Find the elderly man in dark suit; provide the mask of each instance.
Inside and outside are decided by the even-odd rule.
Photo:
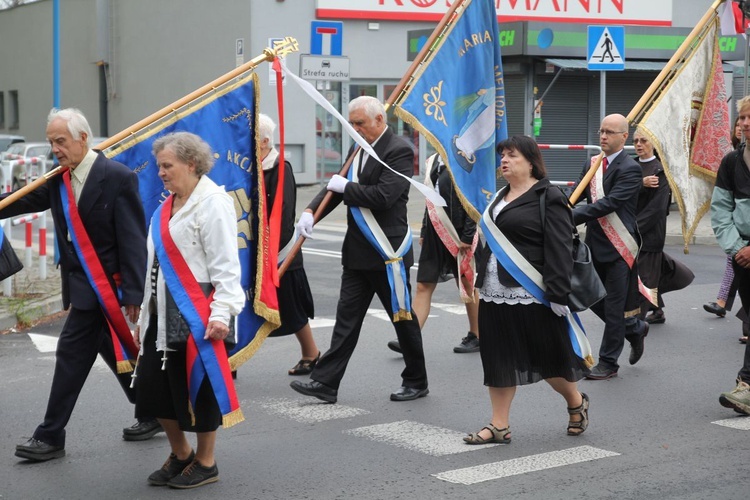
[[[46,133],[54,154],[61,166],[70,169],[70,185],[74,199],[67,204],[69,217],[74,204],[80,217],[84,232],[70,231],[65,213],[63,190],[68,191],[60,174],[0,212],[0,218],[51,209],[60,250],[63,307],[70,311],[59,337],[56,353],[56,364],[44,422],[38,426],[32,438],[16,447],[16,456],[34,461],[43,461],[65,456],[65,429],[88,374],[99,353],[114,372],[118,372],[114,343],[100,302],[80,259],[71,237],[78,241],[86,232],[106,278],[113,290],[118,287],[120,292],[119,305],[125,308],[125,316],[132,322],[136,321],[143,296],[146,267],[146,233],[144,213],[139,194],[136,174],[122,164],[109,160],[102,154],[89,149],[87,142],[92,133],[85,117],[80,111],[71,108],[62,110],[53,109],[49,115]],[[118,379],[130,401],[135,402],[129,373],[118,373]],[[151,435],[161,429],[157,424],[146,429]],[[88,258],[87,267],[92,267],[93,258]]]
[[[643,354],[645,338],[649,328],[649,324],[637,318],[639,310],[637,265],[634,261],[631,267],[621,253],[623,245],[616,245],[613,241],[618,238],[622,241],[629,240],[634,243],[636,255],[632,255],[633,261],[637,255],[637,247],[640,242],[636,220],[637,201],[642,183],[641,168],[635,160],[624,152],[623,148],[628,135],[628,123],[626,118],[618,113],[604,117],[599,131],[600,145],[605,156],[600,167],[603,192],[593,197],[591,183],[586,189],[588,204],[575,207],[573,212],[575,225],[586,223],[586,242],[590,247],[595,267],[607,291],[607,296],[590,309],[605,322],[598,363],[587,377],[596,381],[618,376],[618,359],[623,349],[625,338],[631,343],[630,365],[637,363]],[[613,222],[612,217],[618,218],[622,225],[612,224],[606,233],[602,225]],[[614,235],[611,228],[619,226],[623,234]],[[581,179],[588,169],[588,165],[581,174]],[[611,216],[608,220],[599,219]],[[591,182],[597,182],[597,176]]]
[[[332,201],[326,208],[324,216],[343,201],[348,206],[347,217],[348,227],[342,250],[343,271],[335,324],[329,350],[320,359],[311,375],[312,381],[308,383],[292,382],[291,387],[298,392],[332,403],[336,402],[339,385],[358,340],[363,321],[375,293],[387,310],[392,311],[391,298],[393,292],[384,259],[365,235],[355,219],[355,210],[369,211],[393,248],[399,248],[411,235],[407,220],[407,205],[410,182],[389,169],[360,149],[352,161],[352,181],[336,174],[309,205],[300,218],[298,229],[303,236],[311,237],[314,213],[328,190],[334,193]],[[387,127],[385,109],[377,99],[362,95],[349,103],[349,121],[358,133],[371,145],[379,158],[397,172],[410,177],[413,171],[414,153],[411,146]],[[391,400],[404,402],[428,395],[426,370],[420,329],[415,313],[411,310],[392,318],[406,366],[402,373],[402,386],[390,396]],[[409,288],[409,269],[414,262],[411,245],[402,257],[406,273],[405,287]]]

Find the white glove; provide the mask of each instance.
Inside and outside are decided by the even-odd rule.
[[[552,302],[550,302],[550,305],[553,313],[560,317],[566,316],[570,314],[570,310],[568,306],[567,305],[563,305]]]
[[[305,211],[303,211],[296,226],[298,233],[302,236],[308,239],[313,239],[312,236],[314,221],[314,217],[312,213]]]
[[[330,191],[338,193],[344,193],[345,187],[349,181],[345,178],[335,173],[331,178],[326,188]]]

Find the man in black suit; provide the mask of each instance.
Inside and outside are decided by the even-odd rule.
[[[70,183],[81,221],[111,287],[120,286],[119,305],[125,308],[125,315],[132,323],[137,320],[143,295],[146,266],[146,238],[145,217],[139,194],[136,174],[122,164],[109,160],[102,154],[89,149],[87,142],[92,133],[85,117],[80,111],[71,108],[50,111],[46,133],[59,164],[70,169]],[[73,244],[64,212],[62,195],[63,175],[58,175],[0,212],[0,218],[51,209],[60,250],[63,307],[71,310],[59,337],[56,353],[56,364],[45,418],[28,441],[16,447],[16,456],[35,461],[42,461],[65,456],[65,427],[70,418],[79,394],[98,353],[116,374],[130,401],[134,402],[134,393],[130,387],[130,373],[117,373],[115,350],[106,320],[95,291],[90,283]],[[158,423],[141,422],[135,425],[151,436],[160,430]]]
[[[357,170],[356,182],[335,174],[326,188],[320,192],[303,213],[298,224],[300,235],[311,237],[314,213],[328,190],[335,194],[323,213],[323,217],[343,201],[349,208],[347,212],[348,227],[342,249],[343,271],[335,324],[329,350],[320,359],[312,374],[310,383],[292,382],[291,387],[298,392],[332,403],[336,402],[339,385],[358,340],[363,320],[375,293],[387,311],[391,311],[391,289],[384,259],[367,239],[355,220],[353,213],[354,207],[369,210],[394,249],[400,246],[406,237],[411,238],[407,217],[407,205],[410,183],[392,171],[360,149],[350,167]],[[372,147],[382,161],[405,176],[412,176],[415,154],[411,146],[387,127],[385,109],[377,99],[362,95],[349,103],[349,121],[355,129]],[[409,317],[392,318],[406,366],[402,373],[402,386],[390,396],[391,400],[404,402],[428,395],[426,370],[420,329],[415,313],[411,309]],[[413,253],[410,245],[403,257],[406,274],[406,286],[410,291],[408,274],[413,262]]]
[[[639,310],[637,264],[629,265],[605,232],[599,219],[615,213],[628,233],[621,236],[635,239],[636,245],[640,243],[636,220],[637,201],[642,183],[641,168],[635,160],[624,152],[623,148],[628,135],[628,123],[626,118],[618,113],[604,117],[599,131],[600,145],[605,156],[601,161],[603,192],[593,201],[590,184],[586,189],[588,204],[576,207],[573,212],[575,225],[586,223],[586,242],[591,249],[594,265],[607,291],[607,296],[590,309],[606,323],[597,363],[587,378],[595,380],[602,380],[617,376],[619,366],[617,361],[623,349],[625,338],[631,343],[630,364],[636,364],[643,354],[645,337],[648,333],[649,324],[637,318]],[[588,169],[588,164],[582,173],[581,179]]]

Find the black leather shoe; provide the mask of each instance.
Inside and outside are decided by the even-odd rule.
[[[65,450],[63,446],[54,446],[43,442],[33,438],[31,438],[23,444],[21,444],[16,446],[15,456],[29,460],[40,462],[63,457],[65,456]]]
[[[141,441],[150,439],[160,432],[164,430],[156,419],[150,419],[148,420],[140,420],[130,427],[123,429],[123,439],[127,441]]]
[[[331,403],[337,403],[337,390],[313,380],[309,383],[305,383],[298,381],[294,381],[290,383],[290,387],[297,392],[307,396],[312,396],[324,401]]]
[[[708,312],[716,315],[720,317],[725,317],[726,313],[726,309],[724,307],[720,306],[715,302],[711,302],[703,305],[704,310]]]
[[[389,396],[392,401],[409,401],[424,397],[429,393],[429,388],[421,389],[410,387],[403,386]]]
[[[649,325],[647,322],[639,321],[642,325],[641,329],[641,333],[627,339],[631,344],[631,351],[629,357],[629,361],[630,365],[635,365],[641,358],[644,352],[645,339],[649,332]]]
[[[453,348],[453,353],[473,353],[480,352],[480,341],[478,337],[472,333],[468,332],[467,336],[462,339],[459,345]]]
[[[403,354],[402,350],[398,341],[396,340],[392,340],[394,341],[389,341],[387,344],[388,348],[397,353],[402,354]]]
[[[617,370],[610,368],[604,366],[598,363],[596,366],[592,368],[590,372],[585,378],[592,380],[604,380],[612,378],[617,376]]]

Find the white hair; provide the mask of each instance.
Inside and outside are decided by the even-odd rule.
[[[272,147],[274,143],[274,134],[276,129],[276,125],[274,121],[267,115],[259,112],[258,121],[258,134],[261,141],[264,139],[268,139]]]
[[[75,108],[68,108],[62,109],[52,108],[48,116],[47,121],[47,126],[57,119],[63,119],[67,124],[67,128],[74,140],[80,140],[83,133],[87,134],[87,140],[91,139],[93,135],[88,121],[80,110]]]
[[[363,110],[366,115],[371,119],[375,119],[379,115],[383,117],[384,123],[386,119],[386,113],[384,105],[376,98],[369,96],[359,96],[349,102],[348,107],[349,114],[350,113],[355,110]]]

